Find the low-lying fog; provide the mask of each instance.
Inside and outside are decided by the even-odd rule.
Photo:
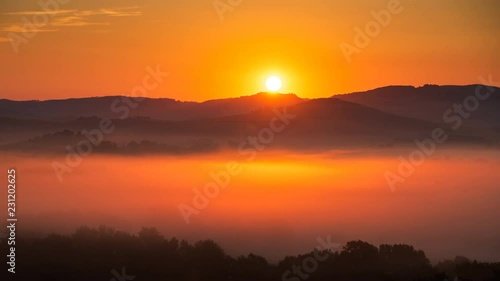
[[[135,233],[143,226],[158,228],[165,236],[190,240],[213,239],[232,255],[255,253],[274,261],[287,255],[306,252],[317,246],[316,238],[331,236],[331,242],[343,243],[350,240],[361,239],[376,245],[383,243],[407,243],[425,251],[432,261],[461,255],[484,261],[500,261],[500,151],[439,150],[402,183],[397,183],[393,193],[385,178],[386,170],[397,174],[399,154],[408,155],[412,150],[385,150],[383,155],[370,152],[350,151],[315,154],[291,154],[287,152],[260,152],[255,160],[247,161],[248,154],[228,153],[174,157],[121,157],[94,155],[84,158],[82,164],[64,174],[60,183],[52,166],[53,161],[65,162],[64,156],[56,157],[4,154],[1,167],[17,167],[17,189],[18,235],[53,232],[70,233],[82,225],[95,226],[104,225]],[[230,165],[229,184],[214,198],[208,198],[208,203],[197,197],[198,209],[193,205],[194,189],[203,192],[205,185],[215,182],[210,174],[226,171],[231,160],[239,162],[240,166]],[[188,225],[179,208],[180,204],[193,212]],[[2,198],[6,198],[6,187],[1,192]],[[6,183],[6,171],[0,178]],[[229,177],[220,177],[226,183]]]

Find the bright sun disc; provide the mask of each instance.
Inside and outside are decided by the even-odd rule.
[[[280,90],[282,86],[282,82],[281,81],[278,77],[274,76],[273,76],[269,78],[268,78],[266,82],[266,86],[268,90],[272,91],[276,91]]]

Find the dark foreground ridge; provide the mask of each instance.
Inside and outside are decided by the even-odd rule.
[[[460,256],[451,261],[445,261],[433,266],[426,257],[425,253],[408,245],[381,245],[377,247],[362,241],[352,241],[345,244],[341,250],[317,250],[298,256],[290,256],[275,264],[268,263],[263,257],[252,254],[235,258],[226,255],[221,247],[211,240],[201,241],[191,244],[183,240],[166,239],[155,228],[144,228],[136,235],[126,233],[103,227],[97,229],[82,227],[70,236],[52,234],[44,238],[18,240],[19,244],[17,258],[16,275],[10,273],[7,280],[86,280],[160,280],[193,281],[200,280],[221,281],[225,280],[240,281],[272,281],[286,280],[290,281],[311,280],[367,281],[414,280],[470,280],[487,281],[500,280],[500,263],[479,263]]]

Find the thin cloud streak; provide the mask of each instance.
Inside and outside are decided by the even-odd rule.
[[[67,16],[69,17],[65,17],[54,20],[51,25],[53,26],[60,27],[69,27],[82,26],[103,25],[110,25],[110,23],[104,22],[91,22],[85,21],[85,17],[75,16]]]
[[[15,12],[1,13],[4,15],[25,15],[29,16],[42,15],[55,15],[68,14],[73,13],[79,11],[77,10],[56,10],[54,11],[23,11]]]
[[[117,17],[135,16],[139,16],[142,15],[142,12],[137,10],[141,7],[137,6],[133,6],[135,7],[125,7],[114,9],[107,9],[89,10],[79,11],[75,13],[75,15],[82,16],[97,16],[101,15]]]
[[[106,8],[94,10],[72,10],[42,11],[23,11],[3,13],[1,15],[20,16],[30,16],[45,15],[52,16],[52,20],[48,23],[46,27],[42,27],[38,28],[37,32],[51,32],[58,31],[58,27],[72,27],[95,26],[108,26],[112,24],[110,22],[104,21],[102,17],[132,17],[141,16],[142,13],[139,6],[134,6],[130,7],[126,7],[110,9]],[[0,27],[0,31],[6,32],[21,33],[26,32],[25,26],[17,23],[13,23]],[[10,42],[10,38],[1,37],[0,42]],[[92,20],[93,17],[100,20],[94,19]]]
[[[21,25],[13,24],[14,25],[9,25],[1,27],[0,30],[4,32],[20,33],[25,32],[26,32],[26,28]],[[39,28],[35,31],[38,32],[53,32],[57,31],[57,29],[49,28]],[[10,42],[10,40],[6,41],[1,41],[0,39],[0,42]]]

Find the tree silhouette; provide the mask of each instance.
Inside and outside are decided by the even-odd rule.
[[[252,254],[235,258],[229,257],[218,244],[211,240],[199,241],[193,244],[175,238],[167,239],[154,228],[142,228],[137,235],[126,233],[102,226],[98,228],[80,227],[70,236],[52,234],[43,238],[18,240],[20,245],[18,255],[20,265],[15,276],[21,280],[112,280],[114,274],[121,274],[126,272],[127,276],[133,276],[140,280],[166,280],[193,281],[218,280],[245,281],[258,280],[262,281],[281,280],[285,272],[293,267],[298,268],[304,265],[304,260],[312,260],[321,257],[312,271],[307,271],[307,279],[290,273],[285,280],[301,280],[316,281],[329,280],[350,281],[361,280],[386,281],[425,280],[429,281],[458,280],[488,281],[500,280],[500,263],[480,263],[460,256],[451,261],[444,261],[433,267],[423,252],[410,245],[381,245],[377,247],[363,241],[348,241],[340,252],[324,251],[312,251],[303,255],[289,256],[276,264],[269,263],[265,258]]]

